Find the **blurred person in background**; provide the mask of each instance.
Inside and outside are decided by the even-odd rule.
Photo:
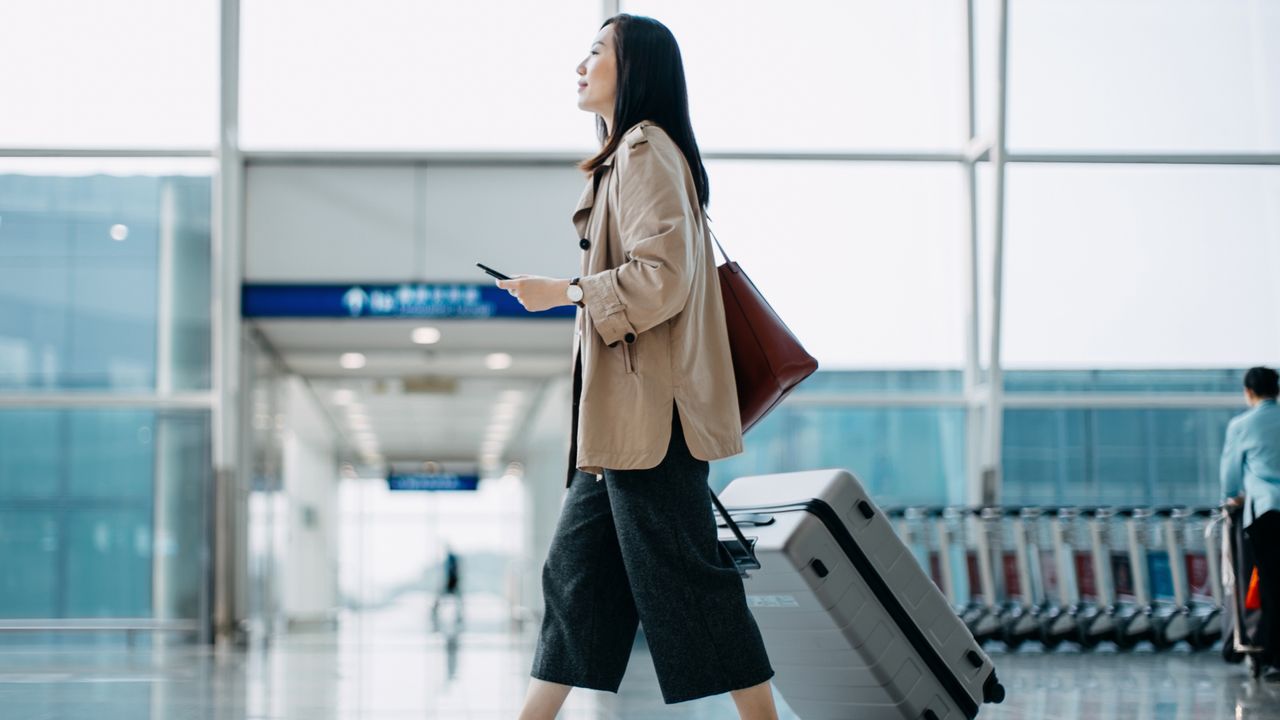
[[[1259,643],[1263,648],[1262,661],[1272,668],[1264,677],[1271,682],[1280,681],[1280,409],[1277,405],[1277,396],[1280,392],[1280,376],[1273,368],[1255,367],[1247,371],[1244,380],[1244,394],[1250,410],[1232,419],[1227,428],[1220,473],[1223,495],[1228,505],[1242,508],[1244,526],[1255,558],[1262,604]]]
[[[444,587],[437,596],[432,608],[432,616],[433,624],[438,630],[439,624],[439,609],[444,597],[449,596],[452,600],[455,611],[455,627],[461,624],[463,617],[463,607],[460,589],[460,563],[458,557],[450,545],[446,543],[443,570]]]

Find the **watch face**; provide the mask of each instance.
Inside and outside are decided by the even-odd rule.
[[[583,297],[583,291],[581,287],[576,285],[569,285],[567,289],[568,298],[574,303],[581,301]]]

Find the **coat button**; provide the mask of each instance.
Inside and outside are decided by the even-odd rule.
[[[582,250],[588,250],[590,247],[590,241],[586,238],[582,238],[579,244]]]
[[[636,338],[635,334],[630,332],[625,334],[624,338],[625,342],[629,344],[635,342]]]

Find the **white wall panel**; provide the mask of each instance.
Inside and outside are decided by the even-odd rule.
[[[533,274],[563,277],[578,276],[581,250],[570,218],[586,182],[582,173],[572,167],[428,166],[424,170],[423,196],[426,251],[419,271],[425,278],[447,280],[484,280],[487,276],[479,275],[474,263],[481,262],[507,274]]]
[[[246,277],[249,282],[446,281],[485,282],[488,278],[474,266],[479,261],[510,274],[541,274],[567,277],[578,274],[580,250],[570,217],[586,181],[573,166],[428,165],[424,166],[330,166],[310,165],[249,167],[247,192]]]
[[[569,376],[549,382],[538,406],[531,415],[526,431],[506,453],[506,459],[518,461],[524,464],[524,545],[520,559],[522,585],[520,603],[540,619],[544,611],[544,600],[541,583],[541,570],[551,543],[564,500],[571,422],[572,385]]]
[[[248,172],[246,196],[246,279],[250,281],[299,281],[405,281],[415,263],[414,167],[383,166],[365,167],[304,165],[296,166],[252,166]]]
[[[333,434],[321,408],[300,377],[292,376],[285,383],[287,427],[283,448],[283,485],[288,501],[287,542],[283,555],[283,612],[289,620],[321,620],[329,618],[337,610],[337,553],[338,519],[337,513],[338,473]]]

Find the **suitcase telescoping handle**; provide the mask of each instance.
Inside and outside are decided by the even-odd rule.
[[[714,490],[709,487],[709,492],[715,506],[735,536],[739,548],[736,552],[732,547],[726,546],[741,576],[745,578],[748,570],[758,570],[761,566],[754,552],[753,544],[749,543],[741,531],[738,525],[730,515],[720,501]]]

